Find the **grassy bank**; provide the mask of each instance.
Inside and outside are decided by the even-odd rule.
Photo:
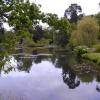
[[[97,63],[99,66],[100,64],[100,53],[84,53],[86,54],[82,54],[82,57],[90,60]]]

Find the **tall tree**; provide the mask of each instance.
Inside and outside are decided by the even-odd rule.
[[[37,23],[39,18],[40,19],[40,14],[41,13],[39,7],[35,4],[34,3],[31,4],[29,1],[29,0],[24,1],[24,0],[2,0],[0,1],[0,37],[1,39],[0,40],[1,42],[0,42],[0,53],[2,53],[0,54],[0,69],[4,69],[5,62],[10,59],[8,59],[9,57],[8,55],[9,55],[9,53],[11,53],[12,49],[16,47],[14,45],[16,42],[17,41],[21,39],[31,35],[29,35],[28,28],[33,25]],[[5,33],[2,31],[3,30],[2,25],[4,22],[7,22],[9,24],[9,26],[12,26],[13,27],[14,33],[12,33],[12,35],[10,35],[10,37],[9,36],[5,35]],[[1,38],[1,36],[3,34],[3,36],[4,38]],[[3,60],[5,56],[5,60]],[[11,66],[9,70],[11,70]],[[7,36],[6,38],[5,36]],[[3,39],[2,41],[1,39]],[[1,34],[1,33],[3,33]],[[9,37],[9,38],[8,37]],[[7,71],[6,72],[7,72]]]
[[[42,37],[43,39],[44,29],[43,31],[42,26],[37,25],[34,30],[33,35],[33,41],[36,42],[40,40]]]
[[[40,19],[43,23],[44,22],[48,23],[51,27],[52,25],[56,30],[60,30],[64,32],[64,33],[68,33],[68,29],[70,25],[69,24],[68,20],[67,20],[64,18],[59,19],[57,16],[58,15],[47,13],[49,14],[45,14],[40,11],[40,7],[33,3],[30,3],[29,0],[1,0],[0,3],[0,22],[5,23],[3,22],[7,22],[9,25],[9,26],[13,27],[14,33],[14,38],[13,38],[9,40],[5,38],[4,41],[3,40],[1,44],[0,42],[0,49],[1,47],[3,51],[2,54],[2,58],[6,56],[7,58],[8,53],[10,50],[10,48],[14,48],[13,46],[16,41],[22,40],[22,39],[27,37],[30,36],[28,29],[33,26],[36,26]],[[0,61],[0,66],[2,66],[5,64],[1,62]]]
[[[63,47],[67,46],[65,45],[69,43],[69,39],[70,35],[68,34],[63,33],[65,32],[59,31],[55,33],[54,36],[53,40],[56,45]]]
[[[98,36],[99,26],[96,19],[95,18],[90,16],[87,16],[82,19],[83,20],[78,21],[77,28],[77,29],[72,32],[71,37],[72,42],[74,45],[75,46],[81,45],[85,45],[89,47],[90,47],[95,44],[97,43]]]
[[[43,38],[48,39],[50,39],[50,44],[54,42],[54,34],[58,32],[52,27],[49,27],[44,29],[44,33]]]
[[[100,12],[96,14],[95,17],[97,20],[100,27]],[[99,32],[98,38],[100,41],[100,29]]]
[[[79,4],[73,3],[75,4],[72,4],[69,6],[70,7],[66,9],[64,13],[64,17],[68,19],[70,19],[68,20],[72,23],[73,22],[77,22],[78,20],[78,13],[81,12],[82,12],[82,10],[81,6],[77,5]],[[82,17],[81,15],[79,18]]]
[[[100,27],[100,12],[96,14],[95,17],[97,20]]]
[[[0,43],[2,43],[4,38],[4,31],[3,24],[0,20]]]
[[[55,14],[48,13],[44,15],[42,19],[42,22],[45,23],[46,23],[50,26],[54,27],[54,29],[59,30],[65,33],[66,35],[69,31],[70,24],[66,18],[57,18],[59,17]]]

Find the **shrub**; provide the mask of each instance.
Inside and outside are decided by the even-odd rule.
[[[27,37],[24,39],[24,46],[26,47],[30,47],[34,45],[34,42],[31,38]]]
[[[78,46],[74,48],[74,52],[78,55],[76,56],[81,56],[83,54],[88,52],[89,50],[90,49],[86,46]]]
[[[38,40],[37,43],[32,43],[34,44],[30,46],[32,47],[42,47],[48,45],[49,45],[50,39],[46,39],[42,38],[39,42]]]
[[[49,45],[50,39],[45,39],[43,38],[39,41],[37,41],[37,44],[40,44],[46,46],[44,45]]]
[[[98,45],[95,45],[94,44],[93,49],[94,47],[96,52],[100,52],[100,44],[96,44]]]
[[[100,57],[97,61],[97,64],[100,65]]]
[[[98,65],[100,65],[100,53],[85,53],[87,54],[82,54],[82,57],[85,58],[89,59],[89,60],[97,62]]]
[[[83,59],[84,58],[87,58],[93,61],[97,61],[100,57],[100,53],[85,53],[87,54],[82,54]]]

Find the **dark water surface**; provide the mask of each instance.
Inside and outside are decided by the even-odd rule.
[[[54,48],[48,49],[44,49],[38,48],[40,49],[27,49],[22,51],[21,50],[19,55],[15,55],[12,61],[13,64],[16,68],[17,66],[16,72],[14,71],[8,73],[10,74],[4,74],[3,72],[1,73],[0,84],[0,100],[100,100],[100,72],[98,66],[91,62],[79,61],[74,58],[73,54],[68,52],[67,50],[59,49],[52,49]]]

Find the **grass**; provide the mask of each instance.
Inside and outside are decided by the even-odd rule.
[[[86,54],[82,54],[82,57],[90,60],[94,62],[97,62],[98,65],[100,65],[100,53],[84,53]]]

